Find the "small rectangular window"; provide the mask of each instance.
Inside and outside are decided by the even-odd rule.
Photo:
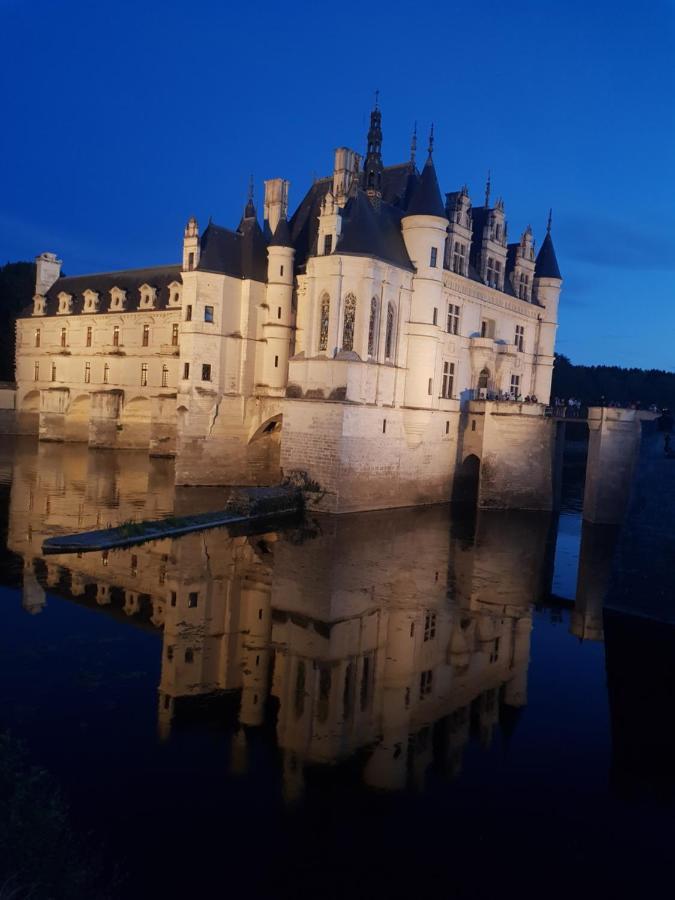
[[[161,387],[168,387],[168,366],[163,364],[162,371],[162,376]]]
[[[437,267],[437,259],[438,251],[436,247],[432,247],[430,254],[430,267]]]
[[[186,305],[185,314],[185,321],[191,321],[192,319],[192,306],[193,305],[190,304]]]
[[[459,334],[459,329],[460,307],[454,304],[448,304],[447,325],[447,332],[455,335]]]
[[[433,311],[432,324],[437,326],[438,322],[438,309],[434,307]]]
[[[177,322],[172,325],[172,335],[171,342],[172,346],[178,346],[179,332],[179,326]]]
[[[428,394],[432,396],[433,390],[433,378],[429,378],[428,381]]]
[[[425,616],[425,622],[424,641],[426,642],[435,638],[436,631],[436,613],[432,612],[428,612]]]
[[[524,348],[524,338],[525,330],[524,326],[520,325],[515,325],[515,337],[514,342],[516,347],[519,352],[523,352]]]
[[[146,347],[149,346],[149,336],[150,328],[149,324],[144,324],[142,332],[142,346]]]
[[[92,328],[90,325],[86,330],[86,346],[91,348],[92,344]]]
[[[84,379],[84,383],[90,383],[91,379],[91,365],[88,361],[86,364],[85,362]]]
[[[52,362],[51,371],[51,381],[54,382],[56,381],[56,364]]]
[[[109,364],[105,363],[103,369],[103,383],[108,385],[109,381],[109,368],[110,370]]]
[[[38,381],[39,379],[39,362],[35,362],[34,365],[34,381]]]
[[[186,362],[183,367],[183,377],[184,379],[188,379],[190,375],[190,363]]]
[[[184,655],[184,661],[189,664],[193,663],[194,659],[194,653],[192,648],[186,648]]]
[[[136,577],[138,568],[138,559],[137,555],[131,555],[130,562],[131,575]]]
[[[382,433],[386,433],[387,420],[383,418]]]
[[[202,364],[202,381],[211,381],[211,364]]]
[[[175,607],[177,603],[177,595],[176,591],[171,591],[170,596],[170,603],[172,607]]]
[[[214,323],[214,307],[206,305],[204,309],[204,321],[208,323]]]
[[[192,271],[194,268],[194,252],[190,252],[188,256],[188,271]]]
[[[116,324],[113,328],[113,346],[118,348],[120,340],[120,326]]]
[[[61,347],[65,348],[67,344],[67,330],[64,326],[61,330]]]
[[[445,361],[443,365],[442,392],[442,397],[445,399],[451,399],[453,394],[454,380],[455,366],[454,362]]]
[[[190,592],[188,596],[188,608],[196,608],[198,605],[198,592]]]
[[[280,276],[283,276],[284,272],[284,267],[282,264],[280,267]]]
[[[274,364],[275,368],[278,368],[279,360],[279,359],[278,355],[275,355],[275,359]]]
[[[510,388],[510,392],[512,399],[517,400],[520,394],[520,375],[513,374],[511,377]]]
[[[324,236],[324,255],[330,254],[332,250],[332,234],[328,234]]]
[[[278,307],[277,314],[277,318],[280,319],[281,319],[282,315],[282,308],[280,307]]]
[[[147,386],[148,382],[148,364],[144,362],[141,366],[141,386]]]
[[[35,330],[35,340],[34,344],[36,348],[40,348],[41,338],[41,333],[39,328]]]
[[[450,422],[446,420],[445,431],[445,435],[449,434],[449,432]]]

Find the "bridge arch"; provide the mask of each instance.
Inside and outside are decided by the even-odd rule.
[[[91,413],[91,398],[89,393],[83,393],[73,398],[69,404],[65,417],[65,440],[69,442],[88,442],[89,438],[89,425]]]
[[[469,453],[458,467],[455,474],[453,489],[453,502],[461,503],[469,505],[473,507],[477,506],[480,483],[480,477],[481,461],[477,455]]]
[[[17,413],[17,421],[19,433],[24,434],[32,434],[37,435],[39,431],[40,399],[40,390],[31,390],[25,394],[19,406]]]
[[[278,414],[268,418],[254,430],[249,439],[249,445],[256,441],[276,435],[282,430],[283,414]]]
[[[151,402],[147,397],[137,396],[124,403],[120,418],[120,429],[118,441],[118,446],[125,448],[138,449],[148,449],[150,444],[152,411]]]

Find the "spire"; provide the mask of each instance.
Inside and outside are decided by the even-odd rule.
[[[413,191],[407,210],[406,215],[427,215],[447,218],[444,207],[431,153],[424,166],[420,177]]]
[[[382,138],[381,121],[381,113],[379,109],[379,91],[376,90],[375,105],[370,115],[370,125],[367,137],[367,152],[364,162],[364,188],[370,197],[381,197],[381,176],[383,167],[381,153]]]
[[[434,124],[432,123],[431,125],[429,137],[428,154],[428,158],[431,159],[433,153],[434,135]]]
[[[549,214],[548,218],[546,231],[548,236],[551,232],[552,222],[552,208],[549,209]]]
[[[562,280],[550,232],[551,218],[550,213],[546,236],[543,241],[536,258],[535,267],[535,278],[552,278]]]
[[[417,144],[417,122],[415,121],[412,135],[410,153],[410,162],[413,169],[415,167]]]
[[[485,193],[485,209],[489,208],[490,197],[491,189],[491,173],[489,169],[488,171]]]
[[[252,173],[249,180],[248,195],[247,202],[244,213],[244,218],[256,218],[256,212],[253,200],[254,192],[254,179]]]

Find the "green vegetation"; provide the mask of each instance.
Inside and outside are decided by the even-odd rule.
[[[35,264],[31,262],[13,262],[0,267],[0,381],[14,382],[15,336],[15,325],[16,319],[23,309],[31,304],[35,286]]]
[[[564,355],[556,354],[553,374],[552,397],[568,398],[573,397],[581,400],[584,405],[599,404],[603,397],[607,403],[616,402],[623,404],[638,402],[644,408],[648,408],[651,404],[672,409],[675,405],[675,373],[655,369],[647,370],[614,366],[593,366],[575,365]]]

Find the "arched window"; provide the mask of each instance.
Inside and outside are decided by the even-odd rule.
[[[386,335],[385,338],[385,359],[391,359],[393,351],[394,341],[395,313],[393,304],[389,302],[387,310]]]
[[[487,389],[489,380],[490,374],[488,369],[485,368],[479,373],[478,386],[479,389]]]
[[[368,337],[368,355],[375,358],[377,351],[378,314],[378,300],[374,296],[371,300],[371,302]]]
[[[319,346],[318,347],[319,351],[323,350],[327,350],[328,340],[328,335],[330,308],[330,299],[328,294],[324,293],[321,297],[320,304]]]
[[[343,331],[342,348],[345,351],[352,351],[354,343],[355,313],[356,315],[356,298],[352,293],[348,293],[345,299]]]

